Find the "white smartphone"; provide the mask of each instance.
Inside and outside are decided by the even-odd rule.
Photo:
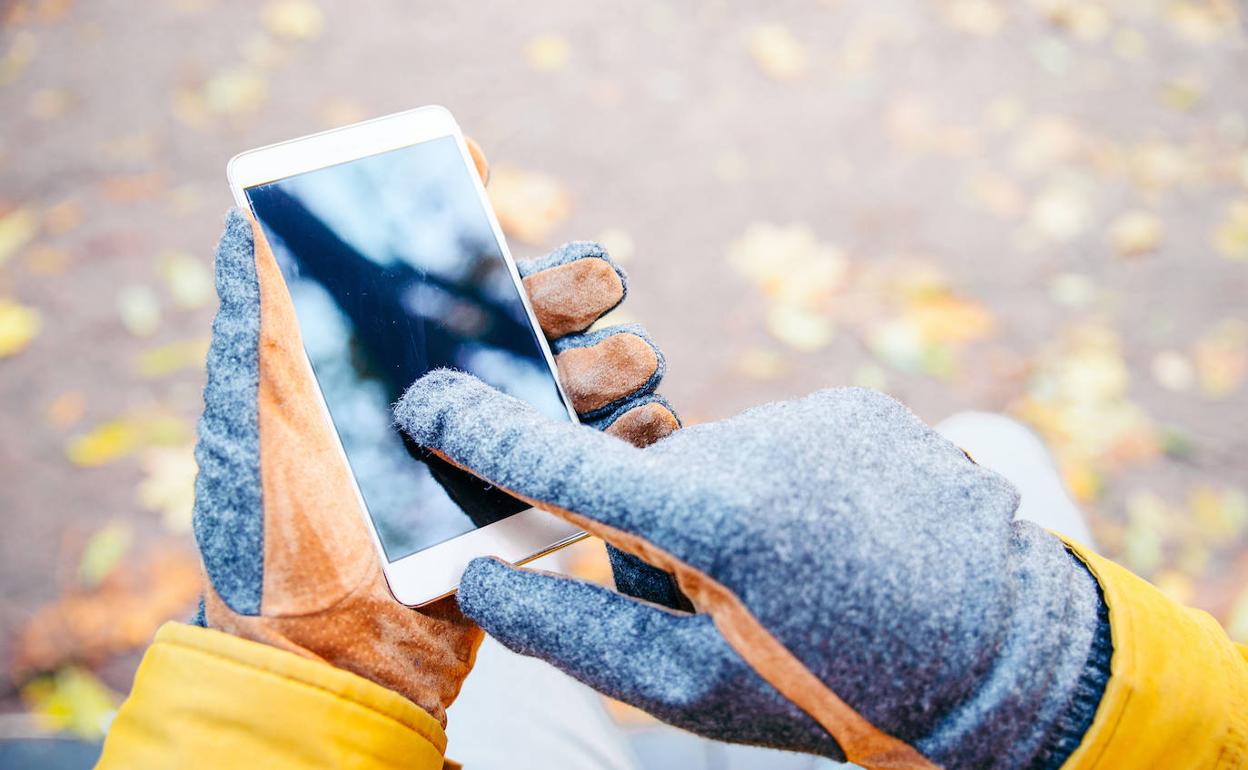
[[[471,373],[556,419],[577,420],[558,379],[553,357],[530,306],[520,278],[459,127],[448,110],[433,105],[245,152],[230,160],[227,173],[235,201],[254,215],[280,266],[295,309],[310,368],[356,484],[361,513],[374,537],[391,591],[401,603],[414,607],[452,594],[467,563],[476,556],[492,555],[521,564],[585,536],[581,531],[552,515],[524,504],[410,444],[392,424],[391,406],[411,383],[430,370],[447,366]]]

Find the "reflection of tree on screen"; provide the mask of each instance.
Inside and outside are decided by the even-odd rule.
[[[412,382],[428,370],[441,366],[463,366],[464,350],[483,348],[511,353],[513,358],[531,358],[535,346],[530,328],[515,318],[515,310],[480,289],[492,271],[506,270],[492,243],[473,243],[469,234],[462,233],[461,253],[469,260],[467,280],[451,281],[398,259],[382,264],[364,256],[335,233],[295,197],[274,185],[252,199],[256,213],[283,252],[298,255],[296,264],[284,264],[290,281],[311,281],[327,291],[350,327],[351,355],[355,378],[381,383],[387,404],[395,402]],[[434,478],[477,527],[490,524],[527,506],[497,490],[483,486],[478,480],[405,441],[409,455],[426,464]],[[376,504],[363,478],[371,475],[355,455],[351,459],[371,510]],[[374,510],[380,529],[390,517]],[[345,419],[330,402],[336,421]],[[384,478],[369,486],[381,487]]]

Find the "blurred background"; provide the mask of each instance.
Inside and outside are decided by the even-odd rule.
[[[198,566],[189,535],[194,435],[214,296],[210,257],[230,200],[223,171],[229,156],[251,147],[428,103],[446,104],[493,160],[492,198],[518,257],[536,255],[568,239],[600,239],[630,273],[633,292],[611,321],[643,321],[669,356],[664,392],[690,422],[720,418],[756,403],[848,383],[885,389],[933,422],[968,407],[1012,414],[1032,426],[1050,447],[1071,493],[1087,512],[1101,549],[1183,601],[1210,610],[1240,640],[1248,639],[1248,72],[1244,11],[1231,0],[844,0],[756,4],[717,2],[452,3],[178,0],[144,3],[8,0],[0,2],[0,653],[0,740],[64,732],[98,738],[157,624],[189,615],[198,592]],[[601,570],[586,550],[581,570]]]

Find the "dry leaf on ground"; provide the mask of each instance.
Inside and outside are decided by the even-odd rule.
[[[201,576],[196,555],[182,541],[164,541],[155,544],[144,557],[122,559],[94,589],[72,587],[58,600],[38,610],[16,635],[12,668],[13,679],[18,682],[35,672],[51,671],[72,662],[94,665],[147,644],[160,623],[188,615],[201,589]]]
[[[543,244],[570,215],[572,206],[571,196],[560,181],[547,174],[506,167],[493,167],[490,184],[487,190],[500,224],[509,236],[533,244]]]

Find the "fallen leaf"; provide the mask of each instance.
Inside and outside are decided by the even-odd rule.
[[[1132,211],[1120,215],[1109,226],[1109,238],[1111,246],[1118,255],[1124,257],[1135,257],[1155,251],[1163,236],[1164,229],[1161,221],[1152,213],[1141,211]]]
[[[123,288],[118,294],[117,303],[118,312],[123,326],[133,335],[139,337],[151,336],[159,328],[161,316],[159,299],[150,288],[140,285],[131,285]]]
[[[14,82],[23,74],[38,51],[38,43],[36,37],[29,30],[19,29],[11,36],[9,47],[0,58],[0,86],[6,86]]]
[[[1248,322],[1238,319],[1227,319],[1217,324],[1199,337],[1194,346],[1193,357],[1196,365],[1197,377],[1203,393],[1208,398],[1219,399],[1230,395],[1242,385],[1248,372]]]
[[[1006,175],[993,172],[977,172],[971,176],[969,183],[971,194],[980,206],[999,217],[1012,218],[1019,216],[1026,206],[1026,196],[1020,185]]]
[[[1239,199],[1228,205],[1224,218],[1216,227],[1212,240],[1214,249],[1225,258],[1236,260],[1248,260],[1248,199]]]
[[[324,25],[324,17],[320,8],[314,3],[307,0],[279,0],[265,4],[261,12],[261,20],[270,33],[280,38],[304,41],[315,39],[321,35]]]
[[[878,390],[885,390],[888,386],[889,379],[886,370],[874,363],[864,363],[856,368],[853,374],[852,381],[856,386]]]
[[[1185,356],[1176,351],[1163,351],[1154,356],[1151,366],[1152,375],[1157,383],[1168,390],[1177,392],[1189,390],[1195,382],[1195,373],[1192,365]]]
[[[571,57],[571,46],[565,38],[555,33],[547,33],[531,39],[525,47],[525,57],[531,67],[536,70],[549,72],[563,69]]]
[[[127,555],[95,588],[72,587],[55,601],[35,611],[14,638],[11,677],[18,682],[37,672],[53,671],[69,663],[95,665],[148,644],[157,628],[167,620],[186,616],[200,594],[202,585],[199,561],[183,541],[172,539],[155,542],[145,553]]]
[[[38,334],[42,327],[42,318],[38,309],[20,304],[11,300],[0,298],[0,360],[17,354],[24,350]]]
[[[780,303],[772,306],[766,317],[766,329],[779,341],[800,352],[812,352],[827,346],[834,338],[835,326],[830,318],[826,315],[811,311],[800,305]]]
[[[504,167],[491,169],[491,182],[487,190],[500,224],[508,235],[532,244],[542,244],[569,217],[572,207],[571,197],[562,183],[553,177],[542,173]]]
[[[755,27],[750,31],[748,47],[750,55],[763,73],[775,80],[784,81],[794,80],[804,76],[808,68],[808,55],[804,46],[794,36],[788,28],[780,24],[763,24]]]
[[[1137,187],[1150,192],[1164,191],[1193,180],[1197,175],[1196,168],[1185,149],[1163,140],[1149,140],[1130,147],[1127,156],[1127,171],[1130,179]]]
[[[61,394],[51,401],[46,408],[46,416],[49,424],[60,430],[68,428],[79,421],[85,413],[86,407],[86,399],[82,391],[68,391]]]
[[[319,112],[321,121],[325,126],[333,128],[361,122],[369,117],[369,110],[359,103],[341,98],[333,98],[321,105]]]
[[[1242,490],[1227,488],[1216,488],[1206,485],[1199,485],[1190,492],[1188,500],[1188,508],[1191,513],[1190,521],[1197,527],[1199,534],[1204,540],[1215,544],[1234,543],[1243,535],[1248,527],[1248,498]]]
[[[2,265],[32,240],[37,235],[39,228],[39,218],[33,210],[27,207],[19,207],[0,216],[0,265]]]
[[[941,5],[947,22],[955,29],[975,35],[988,37],[998,34],[1006,22],[1007,16],[1004,4],[990,0],[945,0]]]
[[[130,455],[141,449],[154,446],[180,445],[187,441],[191,432],[183,420],[165,413],[154,411],[137,411],[102,423],[84,433],[72,437],[66,445],[66,457],[76,465],[83,467],[97,467]]]
[[[1064,175],[1045,186],[1032,203],[1029,214],[1029,223],[1033,229],[1049,240],[1061,243],[1069,242],[1080,236],[1091,223],[1093,198],[1090,184],[1080,176]]]
[[[635,250],[635,245],[632,238],[627,231],[620,228],[608,228],[600,233],[595,240],[604,247],[613,260],[620,263],[625,263],[631,259]]]
[[[1234,601],[1228,616],[1226,626],[1227,632],[1234,641],[1241,643],[1248,643],[1248,586],[1244,586]]]
[[[1099,295],[1099,291],[1092,279],[1087,275],[1076,273],[1058,273],[1050,285],[1050,297],[1058,304],[1072,308],[1084,307],[1095,301]]]
[[[267,100],[268,92],[267,80],[257,72],[243,69],[228,69],[212,77],[203,87],[203,99],[209,112],[221,115],[231,115],[254,112]]]
[[[71,666],[58,670],[53,674],[36,678],[22,687],[20,695],[24,704],[49,731],[70,733],[84,740],[97,741],[103,737],[121,700],[120,695],[112,691],[94,675],[81,667]]]
[[[77,98],[70,90],[61,88],[44,88],[35,91],[30,96],[27,103],[27,112],[33,119],[41,121],[49,121],[61,118],[67,114],[77,103]]]
[[[1067,31],[1077,38],[1085,42],[1098,42],[1104,38],[1111,26],[1112,21],[1108,9],[1101,5],[1083,0],[1033,0],[1033,3],[1049,22]]]
[[[1208,44],[1220,38],[1233,28],[1236,21],[1236,12],[1233,4],[1192,0],[1181,0],[1168,3],[1166,7],[1166,17],[1172,28],[1183,38],[1197,44]]]
[[[78,576],[83,587],[90,589],[97,587],[119,564],[130,548],[133,538],[133,531],[128,523],[117,521],[106,526],[90,537],[85,546],[79,563]]]
[[[1157,494],[1150,492],[1136,492],[1128,499],[1126,507],[1128,522],[1124,538],[1124,552],[1126,564],[1132,571],[1144,577],[1150,576],[1163,562],[1165,538],[1173,514],[1164,500]]]
[[[1205,87],[1192,79],[1177,78],[1169,80],[1162,84],[1158,97],[1162,105],[1179,112],[1191,112],[1200,104],[1205,95]]]
[[[24,261],[28,269],[33,273],[43,275],[62,275],[71,260],[71,254],[65,249],[37,243],[28,250]]]
[[[1117,56],[1129,62],[1137,62],[1145,58],[1149,49],[1148,39],[1139,30],[1131,28],[1124,28],[1116,31],[1112,39],[1112,49]]]
[[[1080,154],[1086,142],[1084,135],[1072,122],[1063,117],[1055,115],[1040,115],[1032,120],[1025,126],[1011,146],[1010,151],[1011,162],[1025,173],[1033,173],[1045,170],[1057,164],[1073,160]]]
[[[159,262],[159,269],[176,306],[183,309],[195,309],[205,306],[215,295],[214,285],[212,276],[206,265],[197,258],[181,252],[171,252],[163,255]]]
[[[145,476],[136,489],[138,501],[145,509],[161,514],[163,524],[168,531],[179,533],[190,532],[194,499],[194,484],[197,468],[192,445],[181,447],[155,447],[144,451],[141,463]]]
[[[1116,332],[1103,324],[1086,322],[1069,327],[1036,357],[1022,397],[1013,402],[1011,410],[1035,428],[1048,443],[1073,494],[1081,501],[1088,501],[1103,487],[1102,476],[1128,466],[1151,461],[1161,454],[1163,438],[1161,432],[1140,406],[1129,398],[1130,372],[1123,357],[1121,342]]]
[[[790,368],[784,356],[778,352],[768,348],[752,347],[744,350],[734,359],[733,367],[736,372],[747,378],[761,381],[778,379],[786,374]]]
[[[201,368],[205,363],[209,342],[208,337],[197,337],[169,343],[143,351],[136,357],[133,368],[136,374],[143,378],[152,378],[161,377],[185,369]]]
[[[74,199],[67,199],[45,209],[43,213],[43,228],[49,235],[59,235],[67,232],[77,227],[83,221],[84,215],[81,203]]]
[[[143,172],[143,173],[119,175],[105,179],[100,185],[105,195],[110,199],[117,202],[133,202],[151,200],[165,193],[165,177],[160,172]]]

